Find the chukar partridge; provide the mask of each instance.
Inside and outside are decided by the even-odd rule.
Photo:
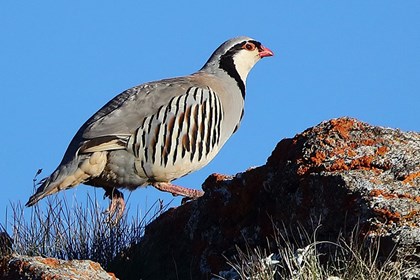
[[[172,180],[179,178],[203,167],[213,159],[225,143],[238,128],[244,112],[245,84],[247,76],[252,67],[263,57],[272,56],[273,52],[257,41],[248,37],[237,37],[224,42],[211,56],[202,68],[192,75],[149,82],[129,89],[116,96],[83,124],[70,143],[60,164],[50,176],[41,180],[40,185],[35,194],[30,197],[26,205],[30,207],[46,196],[71,188],[81,183],[104,188],[106,196],[111,198],[110,210],[124,209],[123,195],[116,188],[125,188],[132,190],[144,186],[151,185],[160,190],[191,198],[196,198],[203,195],[202,191],[182,187],[171,184]]]

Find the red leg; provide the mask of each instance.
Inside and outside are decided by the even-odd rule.
[[[117,222],[122,218],[125,208],[125,203],[123,193],[119,191],[115,188],[108,188],[110,189],[106,189],[104,196],[108,197],[111,201],[109,206],[105,211],[105,213],[109,213],[110,219],[115,216],[115,221]]]
[[[174,195],[175,196],[177,195],[181,195],[187,198],[194,199],[196,199],[204,195],[204,192],[200,190],[191,189],[183,187],[169,183],[161,182],[152,183],[154,187],[161,191],[168,192]]]

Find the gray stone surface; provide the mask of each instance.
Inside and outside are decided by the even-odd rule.
[[[368,242],[381,239],[379,257],[385,259],[395,250],[394,258],[410,255],[409,263],[419,263],[420,245],[419,241],[420,211],[420,134],[412,132],[402,132],[398,130],[373,126],[350,118],[340,118],[324,122],[297,135],[293,138],[280,141],[265,165],[233,176],[212,174],[203,185],[205,195],[199,199],[168,211],[146,227],[145,235],[141,242],[127,250],[115,264],[113,271],[123,279],[208,279],[211,275],[227,269],[226,260],[237,252],[234,246],[267,246],[267,237],[273,236],[273,226],[285,226],[291,229],[287,234],[292,234],[299,225],[311,233],[318,224],[317,239],[335,241],[340,232],[346,238],[350,238],[356,226],[358,235]]]

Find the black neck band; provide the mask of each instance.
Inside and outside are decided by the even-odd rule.
[[[233,57],[235,53],[237,53],[242,48],[243,42],[236,45],[223,55],[221,56],[220,61],[219,67],[225,71],[226,71],[228,75],[232,77],[237,83],[237,84],[241,91],[243,97],[245,100],[245,84],[243,80],[241,78],[235,66]]]

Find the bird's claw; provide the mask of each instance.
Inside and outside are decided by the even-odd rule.
[[[110,222],[116,224],[123,216],[125,208],[125,203],[123,194],[119,191],[114,188],[110,190],[108,189],[107,189],[104,195],[104,199],[106,197],[110,198],[110,203],[108,207],[103,213],[108,215],[107,222]]]

